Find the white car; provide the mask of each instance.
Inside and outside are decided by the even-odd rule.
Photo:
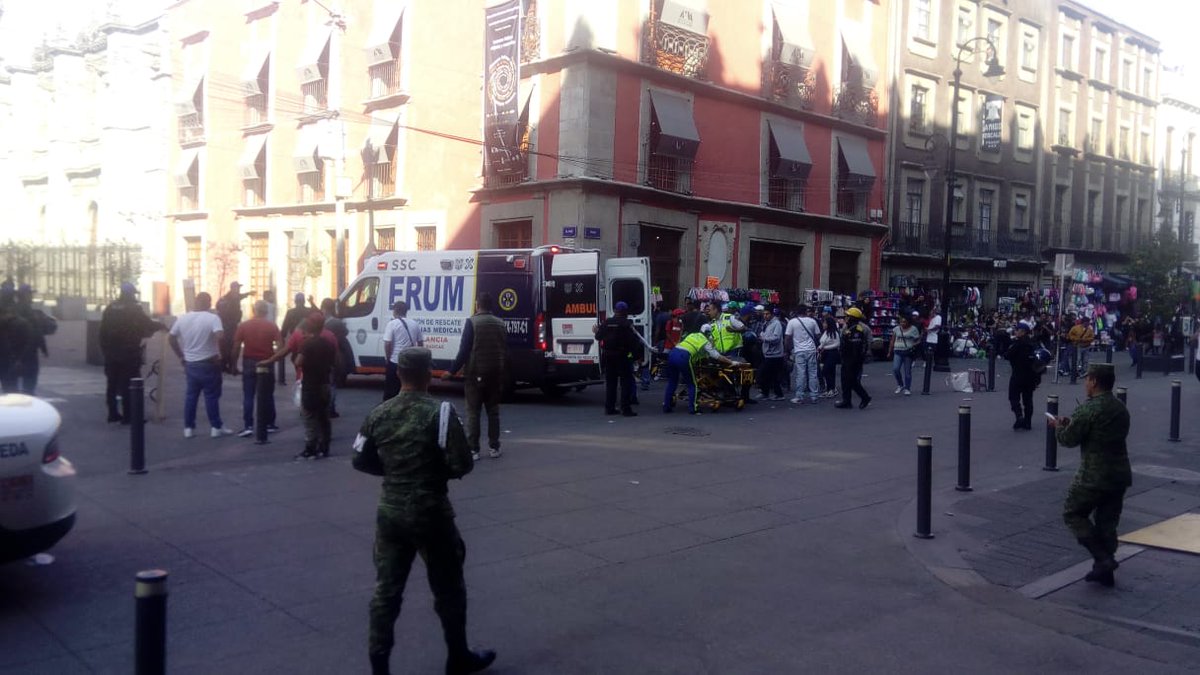
[[[75,521],[76,504],[74,480],[76,472],[72,464],[60,456],[57,438],[62,418],[52,405],[34,397],[20,394],[0,394],[0,564],[30,556],[50,548],[69,532]]]

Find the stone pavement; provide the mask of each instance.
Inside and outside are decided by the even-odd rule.
[[[1060,475],[1041,472],[1041,434],[1013,433],[1002,393],[958,395],[937,384],[933,396],[893,397],[884,364],[871,364],[866,384],[877,397],[868,411],[770,404],[698,418],[659,415],[650,391],[637,419],[604,418],[597,389],[552,402],[527,394],[503,408],[506,456],[484,461],[451,491],[466,542],[472,642],[500,649],[496,673],[939,672],[970,667],[973,672],[1184,672],[1200,659],[1175,595],[1195,589],[1192,559],[1159,566],[1155,552],[1141,552],[1122,565],[1117,592],[1102,594],[1072,585],[1033,601],[1015,590],[1080,561],[1083,551],[1055,550],[1056,494],[1064,490],[1075,460],[1064,450]],[[103,423],[99,369],[83,366],[77,330],[68,323],[54,338],[44,389],[64,414],[63,450],[80,469],[80,519],[47,566],[10,565],[0,569],[0,673],[130,672],[132,659],[132,574],[160,566],[170,571],[169,655],[172,673],[364,673],[366,606],[372,588],[371,543],[378,480],[350,470],[345,453],[358,421],[379,396],[379,383],[367,380],[340,393],[343,418],[335,422],[335,457],[322,462],[291,463],[301,435],[284,391],[278,392],[283,430],[265,447],[237,438],[183,440],[179,432],[179,384],[167,387],[167,422],[147,425],[148,476],[126,476],[128,429]],[[1131,385],[1139,474],[1124,532],[1140,517],[1191,509],[1192,484],[1169,477],[1192,466],[1199,429],[1184,428],[1184,444],[1153,440],[1165,435],[1165,379],[1150,376]],[[397,629],[396,673],[439,672],[444,650],[418,562]],[[935,540],[912,538],[916,434],[935,436]],[[953,493],[956,407],[966,397],[974,408],[975,493]],[[227,378],[223,413],[236,422],[238,381]],[[1114,617],[1179,627],[1180,635],[1112,621]],[[1185,381],[1184,403],[1190,411],[1200,405],[1194,381]],[[1075,392],[1063,385],[1064,411]],[[1008,548],[1024,559],[1007,564]],[[460,401],[454,387],[439,392]]]

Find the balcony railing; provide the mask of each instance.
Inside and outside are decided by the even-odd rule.
[[[267,109],[267,100],[265,95],[261,94],[258,94],[245,97],[244,120],[244,126],[253,126],[268,122]]]
[[[645,169],[646,184],[658,189],[685,194],[692,194],[692,176],[695,162],[691,160],[648,152]]]
[[[200,113],[196,112],[179,116],[179,143],[184,144],[203,142],[205,138],[205,132],[203,119]]]
[[[264,182],[260,177],[253,179],[243,179],[243,205],[247,207],[252,207],[263,206],[265,203],[265,197]]]
[[[928,228],[926,224],[918,222],[901,221],[893,226],[888,248],[889,251],[901,253],[934,253],[935,251],[927,244],[926,235]]]
[[[328,105],[327,90],[327,82],[324,78],[307,83],[301,85],[302,94],[304,101],[304,113],[309,114],[325,111]]]
[[[693,78],[702,79],[707,65],[709,41],[707,37],[677,27],[658,20],[653,19],[646,22],[643,31],[642,62],[652,65],[667,71]]]
[[[1011,258],[1033,260],[1040,259],[1041,247],[1035,236],[1027,231],[999,232],[984,229],[953,227],[951,231],[950,245],[952,255],[983,258]],[[891,250],[899,252],[941,254],[944,249],[944,227],[940,225],[927,226],[917,223],[902,223],[893,229]],[[928,238],[922,242],[921,234],[928,231]]]
[[[537,14],[537,0],[530,0],[524,13],[523,23],[521,29],[520,62],[523,64],[538,60],[540,56],[540,26]]]
[[[179,188],[177,202],[177,211],[183,213],[198,211],[199,206],[198,193],[198,187],[192,186],[190,187]]]
[[[879,101],[875,89],[868,89],[858,84],[842,84],[835,93],[833,103],[833,112],[837,117],[860,124],[871,126],[877,126]]]
[[[368,173],[372,198],[377,199],[393,197],[396,193],[396,177],[395,164],[391,162],[378,162],[369,166]]]
[[[370,97],[374,99],[392,95],[400,92],[400,63],[394,60],[374,65],[369,67],[370,87]]]
[[[764,64],[763,90],[764,96],[774,101],[805,110],[813,109],[815,102],[816,79],[814,70],[778,61],[769,61]]]

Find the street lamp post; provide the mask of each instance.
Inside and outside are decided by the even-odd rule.
[[[951,130],[947,156],[947,180],[943,238],[943,274],[941,294],[941,304],[942,326],[935,358],[935,364],[938,370],[949,370],[949,354],[951,341],[950,320],[951,253],[954,198],[956,185],[956,157],[959,116],[958,105],[962,73],[962,61],[965,55],[974,55],[984,48],[977,45],[986,44],[987,66],[984,76],[990,78],[1003,76],[1005,71],[998,61],[996,45],[987,37],[981,36],[964,41],[959,47],[955,59],[954,82],[951,103]]]

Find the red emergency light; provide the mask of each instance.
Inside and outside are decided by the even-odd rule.
[[[388,269],[388,262],[384,262],[380,261],[382,262],[377,262],[376,268],[380,271],[384,271]]]
[[[514,260],[514,265],[515,269],[525,269],[526,265],[526,259],[523,257],[519,257]]]
[[[549,247],[549,252],[553,254],[557,254],[561,252],[561,248],[557,245],[553,245]]]

